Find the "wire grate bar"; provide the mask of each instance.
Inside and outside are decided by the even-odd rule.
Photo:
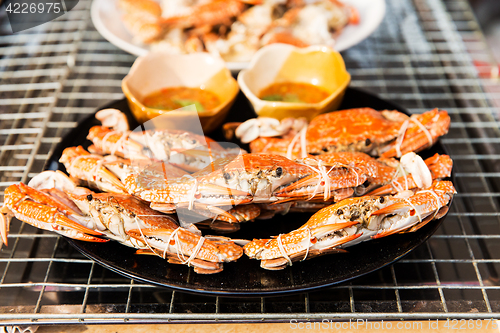
[[[458,193],[445,222],[426,244],[395,264],[352,282],[297,296],[231,300],[176,292],[124,278],[83,257],[55,234],[40,231],[13,220],[8,246],[0,252],[0,319],[3,323],[98,323],[148,322],[285,321],[295,319],[321,320],[327,318],[346,320],[359,318],[395,319],[500,318],[500,285],[498,281],[500,234],[500,107],[500,83],[489,74],[496,69],[466,0],[387,0],[387,16],[371,37],[342,53],[352,78],[352,86],[367,90],[401,105],[416,114],[438,107],[449,111],[452,121],[449,133],[441,142],[455,161],[454,176]],[[105,41],[91,24],[89,12],[91,0],[80,0],[76,8],[56,20],[31,30],[13,35],[1,35],[0,66],[0,194],[13,182],[25,181],[41,171],[45,161],[64,135],[97,108],[112,100],[124,98],[119,86],[135,58]],[[6,313],[14,306],[20,313]],[[69,313],[53,313],[53,307]],[[57,306],[51,303],[52,297],[58,300]]]
[[[88,289],[123,289],[127,290],[140,288],[143,289],[157,289],[157,287],[152,285],[134,283],[132,286],[130,283],[124,284],[91,284],[90,280],[85,284],[75,284],[53,283],[37,283],[29,286],[35,289],[41,289],[44,287],[54,287],[54,289],[73,289],[77,290]],[[397,290],[420,289],[435,289],[438,284],[414,285],[403,285],[401,284],[396,286],[386,285],[353,285],[352,289],[378,289]],[[480,288],[495,290],[500,288],[500,286],[487,285],[481,286],[477,281],[475,285],[469,283],[468,285],[462,286],[457,283],[443,283],[439,285],[440,288],[447,289],[454,289],[458,287],[466,289],[482,289]],[[16,284],[4,285],[14,288],[24,285],[20,283]],[[342,289],[346,287],[333,286],[332,289]],[[95,263],[88,263],[93,266]]]

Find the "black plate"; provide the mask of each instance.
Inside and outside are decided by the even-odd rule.
[[[135,250],[112,241],[107,243],[91,243],[69,239],[67,240],[83,254],[113,271],[137,280],[178,290],[223,296],[265,296],[304,291],[328,286],[349,280],[377,270],[400,259],[425,241],[437,230],[443,218],[427,225],[414,233],[397,235],[367,242],[348,248],[349,253],[324,256],[297,263],[281,271],[268,271],[260,268],[260,262],[243,256],[237,262],[224,264],[224,272],[211,275],[201,275],[194,273],[193,269],[182,265],[173,265],[158,257],[134,255]],[[270,220],[264,220],[243,224],[241,230],[230,237],[244,239],[263,238],[288,232],[305,223],[312,214],[300,213],[291,213],[283,216],[279,215]],[[85,139],[89,128],[100,123],[92,116],[84,120],[61,141],[47,162],[46,169],[57,170],[64,170],[64,166],[58,162],[64,148],[79,145],[87,146],[91,143]],[[357,89],[348,88],[340,109],[363,107],[371,107],[378,110],[391,109],[408,112],[399,106]],[[255,116],[244,96],[240,93],[226,121],[242,121]],[[103,108],[116,108],[125,112],[134,123],[125,99],[109,103]],[[446,153],[438,141],[432,148],[421,153],[423,159],[437,153]],[[215,140],[224,141],[220,130],[210,134]]]

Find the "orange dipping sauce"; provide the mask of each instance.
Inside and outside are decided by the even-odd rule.
[[[213,109],[220,104],[220,100],[215,94],[208,91],[197,88],[179,87],[170,87],[168,88],[164,88],[145,97],[142,102],[146,107],[164,110],[173,110],[194,104],[197,111],[208,111]]]
[[[314,85],[306,83],[284,82],[279,83],[274,83],[260,91],[258,96],[261,100],[296,103],[319,103],[330,95],[328,92]]]

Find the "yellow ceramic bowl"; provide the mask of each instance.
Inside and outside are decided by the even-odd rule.
[[[213,57],[207,53],[196,53],[184,55],[175,55],[162,52],[153,52],[137,58],[126,77],[122,80],[122,89],[128,101],[129,106],[135,118],[141,123],[145,122],[155,117],[168,113],[169,119],[175,123],[177,128],[190,130],[189,126],[192,120],[185,117],[186,111],[178,110],[164,110],[146,107],[141,102],[146,96],[163,88],[174,87],[187,87],[204,89],[215,94],[221,102],[215,109],[197,112],[202,128],[205,133],[211,132],[223,122],[239,91],[237,82],[231,75],[230,71],[225,66],[223,60]],[[183,127],[184,123],[188,127]]]
[[[346,89],[350,81],[350,76],[345,67],[343,59],[339,53],[326,46],[313,46],[305,48],[298,48],[285,44],[272,44],[259,50],[251,61],[248,69],[240,72],[238,76],[238,83],[240,88],[249,100],[258,116],[271,117],[281,119],[288,117],[305,117],[310,119],[323,112],[335,110],[340,104]],[[266,101],[258,98],[259,92],[271,84],[282,82],[292,82],[312,84],[328,92],[330,96],[318,103],[295,103]]]

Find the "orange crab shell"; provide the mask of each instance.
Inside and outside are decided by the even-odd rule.
[[[450,123],[450,117],[446,111],[436,109],[410,117],[398,111],[385,110],[380,112],[370,108],[359,108],[326,113],[315,117],[307,127],[306,138],[306,147],[301,147],[299,140],[290,148],[290,144],[297,133],[290,132],[280,137],[263,137],[250,142],[251,152],[264,152],[284,155],[291,154],[294,159],[300,157],[302,148],[306,150],[307,154],[317,155],[332,152],[344,151],[351,152],[359,151],[368,153],[374,156],[393,157],[398,156],[398,147],[402,155],[412,151],[416,152],[428,147],[438,138],[447,133]],[[403,140],[399,145],[397,140],[400,135]],[[408,122],[406,131],[404,131],[405,122]]]
[[[324,149],[330,149],[331,146],[337,146],[336,150],[349,151],[367,151],[373,144],[378,145],[381,143],[386,142],[396,137],[402,124],[407,118],[407,116],[397,111],[384,111],[380,112],[370,108],[360,108],[340,111],[323,114],[318,116],[311,121],[307,131],[308,149],[309,153],[325,153]]]

